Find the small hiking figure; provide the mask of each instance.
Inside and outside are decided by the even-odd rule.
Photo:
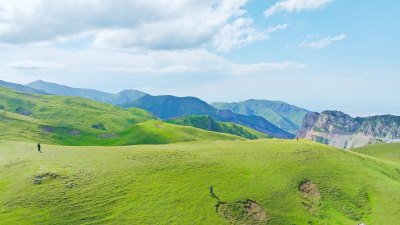
[[[298,142],[298,137],[296,137],[296,138]]]
[[[211,186],[209,187],[210,193],[211,196],[213,193],[213,187]]]
[[[38,152],[41,152],[41,147],[40,143],[37,144]]]

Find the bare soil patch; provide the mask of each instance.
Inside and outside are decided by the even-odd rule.
[[[218,215],[225,219],[232,224],[242,224],[246,225],[257,224],[265,224],[268,219],[268,215],[266,211],[256,202],[249,199],[245,201],[240,201],[232,203],[220,202],[216,205],[216,211]]]
[[[33,184],[42,184],[43,182],[44,181],[50,179],[55,179],[60,177],[60,175],[53,173],[48,172],[48,173],[41,174],[34,177],[32,181]]]
[[[320,192],[316,184],[309,180],[306,180],[299,183],[298,190],[305,196],[315,201],[319,201],[320,197]]]
[[[247,203],[245,203],[245,207],[247,211],[248,215],[252,216],[252,217],[258,221],[263,221],[267,219],[267,214],[261,206],[257,203],[251,200],[246,200],[249,202],[249,205],[246,205]]]

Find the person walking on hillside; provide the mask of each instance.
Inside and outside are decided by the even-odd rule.
[[[210,193],[211,196],[213,193],[213,187],[211,186],[209,187]]]
[[[37,144],[38,152],[41,152],[41,147],[40,143]]]

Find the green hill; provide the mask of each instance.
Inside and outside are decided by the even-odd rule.
[[[389,163],[356,153],[320,144],[307,140],[293,140],[261,139],[249,141],[223,141],[182,143],[163,145],[143,145],[124,147],[67,147],[46,145],[42,146],[43,153],[37,153],[35,143],[0,142],[0,220],[2,224],[189,224],[356,224],[400,224],[400,168],[398,164]],[[208,188],[211,184],[214,188],[214,195],[209,195]]]
[[[181,142],[195,141],[214,140],[246,140],[243,138],[238,136],[208,131],[191,127],[183,126],[161,122],[156,120],[150,120],[145,122],[137,124],[117,134],[122,137],[118,139],[112,144],[117,145],[149,144],[163,144]]]
[[[309,111],[305,109],[279,101],[259,100],[250,99],[248,100],[236,103],[230,103],[218,102],[210,104],[217,109],[226,110],[228,109],[236,113],[247,115],[253,115],[260,116],[264,118],[272,123],[278,127],[290,133],[295,134],[301,125],[302,121],[304,117]]]
[[[135,108],[125,109],[83,98],[49,95],[39,95],[20,92],[4,87],[0,87],[0,137],[4,140],[27,141],[58,144],[69,145],[121,145],[159,143],[167,143],[185,141],[212,140],[233,140],[242,138],[236,136],[206,131],[194,128],[163,123],[150,113],[144,110]]]
[[[352,149],[352,151],[367,155],[392,162],[400,163],[400,143],[387,143],[383,144],[378,144],[368,145],[363,147]]]
[[[135,107],[143,109],[153,113],[161,119],[167,119],[190,115],[209,115],[214,120],[222,122],[231,122],[248,127],[268,135],[279,138],[294,138],[294,134],[289,133],[283,130],[261,117],[252,115],[251,116],[235,113],[229,110],[220,110],[216,109],[200,99],[193,97],[178,97],[169,95],[157,96],[147,95],[133,102],[120,105],[123,107]]]
[[[35,88],[33,89],[39,90],[51,94],[67,96],[83,97],[97,101],[101,102],[115,105],[122,104],[136,100],[147,94],[136,90],[124,90],[116,94],[104,92],[92,89],[76,88],[69,87],[64,85],[61,85],[54,83],[47,82],[40,80],[29,83],[25,87]]]
[[[179,118],[163,121],[165,122],[179,125],[190,126],[198,128],[205,130],[213,131],[222,133],[226,133],[235,135],[250,139],[266,138],[270,138],[272,137],[262,133],[247,127],[228,122],[219,122],[214,120],[209,116],[184,116]]]

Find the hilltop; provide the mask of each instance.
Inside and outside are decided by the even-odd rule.
[[[34,143],[0,142],[0,192],[0,222],[7,224],[214,224],[400,224],[400,166],[377,160],[370,157],[305,140],[287,140],[265,139],[261,140],[236,142],[230,141],[197,142],[160,145],[144,145],[124,147],[68,147],[44,145],[42,154],[36,152]],[[215,195],[210,196],[208,188],[212,184]]]
[[[25,85],[23,85],[15,83],[8,82],[0,80],[0,86],[2,86],[10,88],[15,90],[29,93],[40,94],[49,94],[49,93],[32,88]]]
[[[354,118],[340,111],[325,111],[321,113],[316,113],[314,112],[307,114],[303,121],[301,129],[297,133],[298,136],[334,146],[347,149],[359,147],[370,144],[373,144],[385,142],[400,142],[400,116],[385,115],[366,117],[360,117]]]
[[[295,134],[300,127],[303,119],[306,114],[311,111],[280,101],[260,100],[250,99],[245,101],[234,103],[217,102],[210,104],[215,108],[223,110],[227,110],[228,109],[236,113],[247,115],[253,115],[260,116],[264,118],[278,127],[290,133]]]

